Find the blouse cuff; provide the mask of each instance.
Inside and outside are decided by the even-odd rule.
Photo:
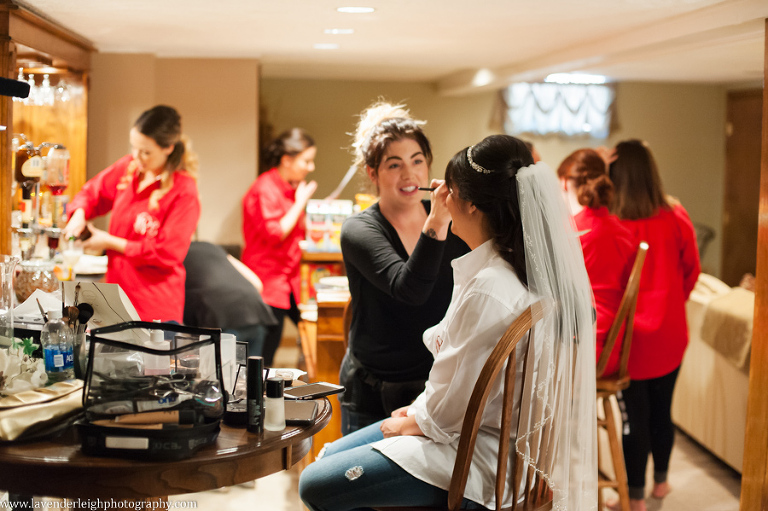
[[[460,437],[460,433],[448,433],[440,429],[431,418],[424,406],[420,406],[416,409],[415,418],[417,423],[425,436],[438,443],[445,444],[449,444]]]

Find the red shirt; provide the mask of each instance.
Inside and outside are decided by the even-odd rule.
[[[609,213],[606,207],[595,209],[587,207],[573,217],[578,231],[587,231],[580,238],[586,267],[593,291],[596,313],[596,353],[598,361],[605,344],[605,339],[618,311],[635,258],[638,246],[632,233],[622,225],[617,217]],[[623,334],[623,328],[610,356],[604,375],[608,376],[618,370],[621,341]]]
[[[622,220],[622,224],[631,230],[637,241],[648,241],[649,247],[642,273],[629,362],[630,378],[640,380],[661,377],[675,370],[681,363],[688,340],[685,303],[694,286],[700,272],[700,263],[694,228],[685,210],[679,205],[671,209],[662,209],[652,217],[636,220]]]
[[[70,212],[82,207],[88,220],[112,211],[108,232],[113,235],[128,240],[124,253],[108,250],[107,282],[120,284],[143,321],[158,320],[183,322],[185,272],[183,263],[200,215],[200,204],[195,180],[184,171],[177,171],[172,174],[173,186],[160,200],[158,209],[150,210],[148,202],[151,193],[160,187],[159,181],[136,193],[141,176],[135,175],[129,184],[119,189],[118,185],[133,158],[128,154],[87,182],[67,207]]]
[[[290,309],[290,294],[298,303],[300,284],[299,266],[301,257],[300,241],[306,238],[305,212],[302,212],[294,228],[281,241],[282,231],[279,221],[295,203],[295,191],[280,175],[277,169],[273,168],[259,176],[243,198],[243,230],[245,242],[241,260],[262,280],[264,288],[262,295],[264,302],[273,307],[283,309]]]

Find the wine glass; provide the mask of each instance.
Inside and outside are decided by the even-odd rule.
[[[83,254],[83,249],[81,243],[77,241],[73,236],[68,239],[62,240],[60,244],[61,252],[64,263],[69,268],[69,280],[75,280],[76,276],[75,267]]]

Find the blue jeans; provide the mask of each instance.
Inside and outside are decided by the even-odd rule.
[[[302,472],[299,482],[299,494],[304,503],[311,511],[349,511],[381,506],[405,506],[446,507],[448,492],[424,482],[411,475],[391,460],[368,445],[383,438],[380,421],[350,434],[328,445],[322,458],[312,463]],[[462,509],[485,509],[466,498],[462,505]]]

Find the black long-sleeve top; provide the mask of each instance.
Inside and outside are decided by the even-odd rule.
[[[415,248],[409,257],[395,229],[381,212],[377,203],[365,210],[347,219],[341,230],[341,246],[352,298],[353,313],[350,334],[350,348],[355,356],[370,373],[382,380],[391,382],[427,379],[433,358],[423,344],[422,337],[424,330],[438,323],[444,316],[450,301],[453,289],[453,274],[450,261],[470,251],[467,245],[449,230],[447,240],[439,241],[422,234]],[[423,201],[425,209],[429,212],[430,202]]]

